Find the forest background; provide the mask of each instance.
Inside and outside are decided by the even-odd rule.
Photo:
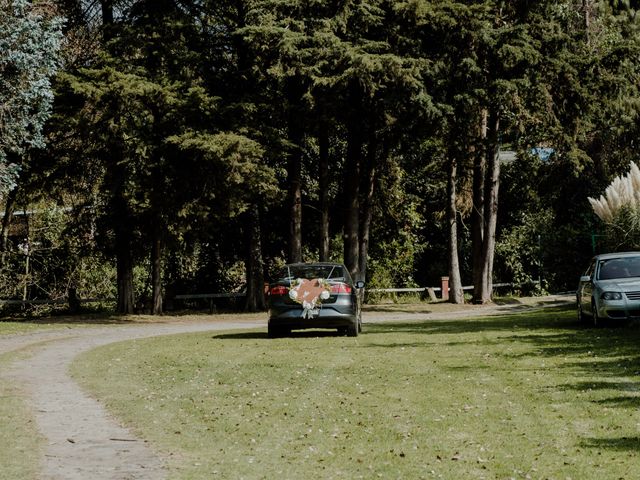
[[[442,275],[449,275],[452,302],[463,302],[462,284],[474,284],[473,302],[490,302],[494,279],[540,290],[571,290],[589,258],[597,251],[638,247],[609,232],[592,211],[586,198],[599,195],[614,176],[624,173],[640,156],[640,18],[636,1],[273,0],[0,0],[0,182],[5,210],[0,239],[0,297],[30,299],[117,298],[117,312],[130,313],[138,308],[159,314],[175,294],[247,291],[246,309],[264,309],[263,285],[286,261],[343,260],[355,278],[366,280],[368,287],[438,286]]]

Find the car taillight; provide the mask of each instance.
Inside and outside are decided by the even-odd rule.
[[[340,293],[349,294],[352,292],[352,288],[348,285],[343,283],[339,283],[331,286],[331,293]]]
[[[280,285],[276,286],[270,288],[269,293],[271,295],[286,295],[288,292],[288,288],[284,286]]]

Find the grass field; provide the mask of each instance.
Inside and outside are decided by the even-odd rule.
[[[22,334],[39,331],[64,328],[64,325],[58,324],[34,323],[28,322],[0,321],[0,335]]]
[[[33,421],[32,416],[16,387],[6,382],[0,382],[0,439],[0,479],[5,480],[26,479],[35,479],[39,470],[40,452],[40,438]],[[5,368],[12,361],[24,353],[12,353],[0,355],[0,370]]]
[[[268,340],[264,331],[196,334],[156,338],[111,345],[87,353],[74,364],[74,375],[120,417],[170,458],[171,478],[190,479],[227,478],[441,478],[640,479],[640,389],[639,328],[593,329],[575,324],[575,311],[567,309],[492,318],[437,321],[423,323],[366,325],[365,333],[357,338],[336,337],[317,332],[296,334],[291,338]]]

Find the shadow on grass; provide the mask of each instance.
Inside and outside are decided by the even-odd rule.
[[[614,390],[624,392],[640,392],[640,382],[625,382],[615,381],[610,381],[578,382],[577,383],[558,386],[567,390],[584,391],[593,390],[591,391],[604,390]],[[640,397],[635,397],[635,399],[640,402]],[[605,401],[597,401],[594,403],[601,403]],[[607,399],[607,401],[614,399]]]
[[[593,402],[607,407],[614,408],[619,408],[636,409],[640,408],[640,397],[636,396],[619,396],[615,397],[605,399]]]
[[[431,319],[426,321],[399,323],[367,323],[367,332],[378,333],[396,333],[401,332],[423,334],[459,334],[503,331],[508,332],[534,330],[541,330],[563,328],[576,329],[580,327],[575,316],[574,310],[566,307],[553,307],[540,311],[525,313],[519,313],[482,317],[472,317],[450,320]]]
[[[608,438],[594,438],[586,439],[580,444],[584,448],[603,449],[607,449],[619,451],[636,451],[640,450],[640,437],[636,436],[632,437]]]
[[[294,331],[290,334],[279,338],[281,339],[294,338],[310,338],[333,337],[339,337],[344,336],[332,330],[304,330],[302,331]],[[269,339],[267,332],[263,331],[252,331],[250,332],[241,332],[225,334],[217,334],[212,336],[212,339],[233,339],[237,340],[248,339]]]

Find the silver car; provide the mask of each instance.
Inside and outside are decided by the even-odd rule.
[[[580,277],[579,285],[577,291],[577,302],[579,320],[590,318],[596,326],[634,318],[640,318],[640,252],[624,252],[598,255],[594,257],[584,275]]]

